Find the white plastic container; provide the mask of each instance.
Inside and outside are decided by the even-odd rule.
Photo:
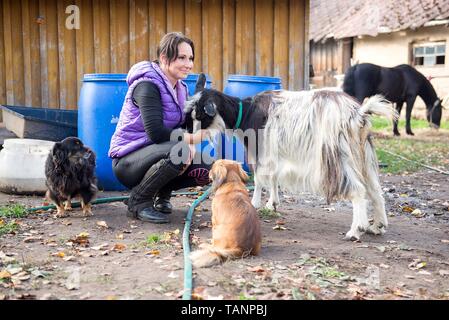
[[[0,153],[0,191],[10,194],[42,194],[46,192],[45,177],[45,163],[49,153],[52,149],[55,142],[42,140],[28,139],[6,139],[3,145],[3,149]]]

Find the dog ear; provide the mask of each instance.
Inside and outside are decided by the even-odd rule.
[[[200,92],[201,91],[205,88],[206,84],[206,75],[205,77],[204,73],[200,73],[197,80],[195,87],[195,91],[194,93]]]
[[[208,116],[213,117],[216,115],[216,109],[213,103],[209,103],[207,104],[203,107],[204,111]]]
[[[249,177],[247,173],[243,170],[242,164],[238,163],[237,165],[238,167],[238,171],[239,175],[242,180],[242,181],[246,183],[249,179]]]
[[[225,166],[221,163],[219,162],[215,162],[211,169],[209,173],[209,177],[212,182],[212,186],[213,190],[215,190],[220,186],[223,184],[226,179],[227,174],[227,170]]]
[[[67,158],[67,153],[66,153],[62,144],[63,143],[57,142],[56,142],[53,147],[52,152],[52,158],[55,165],[58,166],[62,165],[66,160]]]

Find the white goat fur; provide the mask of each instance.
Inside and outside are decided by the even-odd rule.
[[[383,234],[388,226],[384,202],[378,176],[378,164],[374,148],[371,141],[369,115],[373,113],[392,118],[397,117],[396,111],[392,108],[391,104],[380,96],[372,96],[361,106],[356,100],[341,92],[326,90],[313,90],[309,91],[280,91],[274,93],[264,133],[262,154],[259,158],[255,174],[255,189],[252,202],[256,208],[261,206],[261,187],[270,188],[270,197],[266,206],[271,209],[279,203],[278,186],[291,192],[306,191],[322,195],[329,201],[336,199],[350,199],[353,205],[353,221],[350,229],[346,235],[346,239],[359,239],[364,232]],[[372,200],[374,224],[370,225],[367,212],[368,200]]]

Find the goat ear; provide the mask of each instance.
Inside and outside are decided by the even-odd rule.
[[[204,106],[204,111],[208,116],[213,117],[216,115],[216,109],[214,105],[215,104],[209,103]]]
[[[200,73],[197,80],[195,87],[195,93],[202,91],[205,88],[206,84],[206,75],[205,77],[204,73]]]
[[[239,162],[238,165],[238,171],[239,175],[243,182],[247,182],[249,180],[249,176],[247,174],[243,169],[242,165]]]
[[[227,169],[224,164],[220,162],[216,162],[212,167],[212,168],[209,173],[209,177],[212,182],[212,186],[213,190],[215,190],[220,186],[223,184],[226,179],[227,173]]]

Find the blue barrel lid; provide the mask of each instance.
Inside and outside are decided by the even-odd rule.
[[[83,80],[84,82],[99,81],[126,81],[127,74],[116,74],[102,73],[98,73],[96,74],[84,74]]]
[[[228,76],[228,82],[238,81],[239,82],[243,82],[270,83],[281,84],[281,78],[277,77],[258,76],[242,75],[236,74],[232,74]]]

